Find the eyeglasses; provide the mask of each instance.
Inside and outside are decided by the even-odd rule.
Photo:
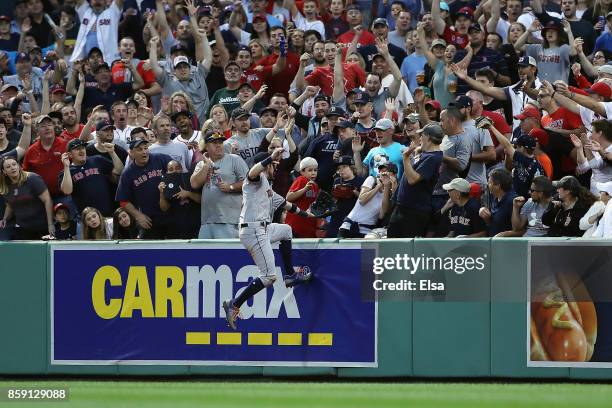
[[[541,192],[539,193],[543,192],[540,190],[531,189],[529,190],[531,193],[535,192]]]
[[[605,56],[603,55],[595,55],[594,58],[595,59],[605,58]]]

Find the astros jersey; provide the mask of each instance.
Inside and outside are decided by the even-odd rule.
[[[244,182],[242,187],[243,195],[243,201],[239,220],[240,224],[252,222],[271,222],[274,213],[277,208],[285,202],[284,198],[274,192],[268,180],[265,175],[261,174],[258,181],[252,181],[247,177]]]

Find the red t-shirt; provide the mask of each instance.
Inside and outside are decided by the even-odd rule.
[[[469,38],[467,34],[460,34],[453,29],[452,30],[447,24],[442,35],[443,39],[445,40],[447,44],[453,44],[460,48],[465,48],[469,42]]]
[[[486,117],[492,120],[495,128],[501,133],[504,134],[512,133],[512,129],[510,125],[506,122],[504,117],[500,113],[483,110],[482,112],[482,116]],[[495,147],[499,145],[497,138],[493,135],[493,131],[489,130],[491,137]]]
[[[64,169],[61,159],[61,155],[67,151],[67,141],[60,137],[56,137],[49,151],[43,150],[40,139],[30,146],[26,152],[23,162],[23,167],[24,171],[29,171],[34,172],[42,177],[51,195],[56,196],[60,195],[60,190],[58,180],[58,175]]]
[[[81,123],[78,127],[76,132],[68,132],[65,128],[59,136],[67,141],[69,141],[75,139],[79,137],[82,131],[85,126]]]
[[[375,37],[370,31],[364,30],[359,40],[359,44],[363,46],[373,44],[375,44]],[[337,43],[342,44],[350,45],[355,35],[355,33],[352,29],[342,34],[337,37]]]
[[[113,84],[119,84],[127,82],[133,82],[132,76],[128,69],[127,70],[122,62],[116,62],[112,67],[111,71],[112,79]],[[145,61],[139,61],[137,65],[137,71],[141,76],[145,84],[143,88],[145,89],[150,87],[152,83],[156,82],[155,76],[152,69],[146,70],[144,68]]]
[[[288,212],[285,219],[285,223],[291,226],[294,236],[301,238],[316,238],[316,218],[307,218]],[[306,191],[304,195],[294,202],[301,210],[307,210],[315,200],[319,192],[319,187],[315,184],[311,190]],[[299,176],[292,184],[288,192],[294,192],[300,190],[305,187],[308,182],[307,178],[303,176]]]
[[[328,66],[315,68],[313,72],[305,78],[306,82],[310,85],[316,86],[320,86],[323,94],[331,96],[333,93],[334,72],[332,67]],[[353,63],[351,64],[343,64],[344,80],[344,88],[346,92],[364,85],[366,78],[366,73],[358,64]]]
[[[581,128],[583,124],[580,115],[570,111],[563,107],[559,107],[557,110],[550,114],[545,116],[541,119],[541,125],[545,128],[559,129],[570,130]]]
[[[266,84],[269,86],[268,93],[270,95],[277,93],[287,94],[291,84],[299,68],[300,61],[299,56],[292,52],[288,52],[286,59],[286,65],[284,70],[278,74],[269,78]],[[278,54],[272,54],[265,57],[258,61],[256,65],[271,66],[276,62],[279,56]]]
[[[267,66],[263,66],[263,70],[259,71],[254,69],[258,65],[253,65],[244,71],[241,77],[241,83],[249,83],[254,89],[256,93],[264,83],[266,83],[272,75],[272,65]]]

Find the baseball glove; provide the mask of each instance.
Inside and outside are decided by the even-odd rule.
[[[338,210],[336,203],[332,196],[324,190],[320,190],[318,195],[316,199],[310,206],[308,210],[310,212],[318,218],[324,218],[330,215]]]
[[[480,116],[482,117],[476,119],[475,122],[475,127],[481,129],[486,129],[493,126],[493,121],[489,118],[484,116]]]
[[[342,184],[335,184],[332,188],[332,196],[337,199],[344,199],[353,198],[355,197],[354,192],[354,188],[352,185]]]

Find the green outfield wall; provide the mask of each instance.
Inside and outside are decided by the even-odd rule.
[[[378,368],[196,366],[113,365],[51,365],[50,300],[50,244],[41,242],[0,243],[0,320],[3,330],[0,339],[0,373],[4,375],[61,375],[68,374],[91,375],[203,375],[324,376],[345,378],[370,377],[460,377],[612,379],[612,369],[582,368],[527,368],[526,353],[527,280],[529,240],[521,239],[483,239],[470,240],[428,239],[405,240],[391,239],[371,242],[381,257],[392,257],[398,253],[416,256],[423,254],[433,256],[444,254],[486,254],[486,267],[479,275],[462,276],[461,284],[485,294],[485,298],[451,300],[445,299],[415,300],[409,292],[398,293],[393,300],[378,301]],[[442,278],[448,283],[459,277],[454,274]],[[388,271],[385,279],[391,279],[395,271]],[[110,241],[107,245],[124,245]]]

